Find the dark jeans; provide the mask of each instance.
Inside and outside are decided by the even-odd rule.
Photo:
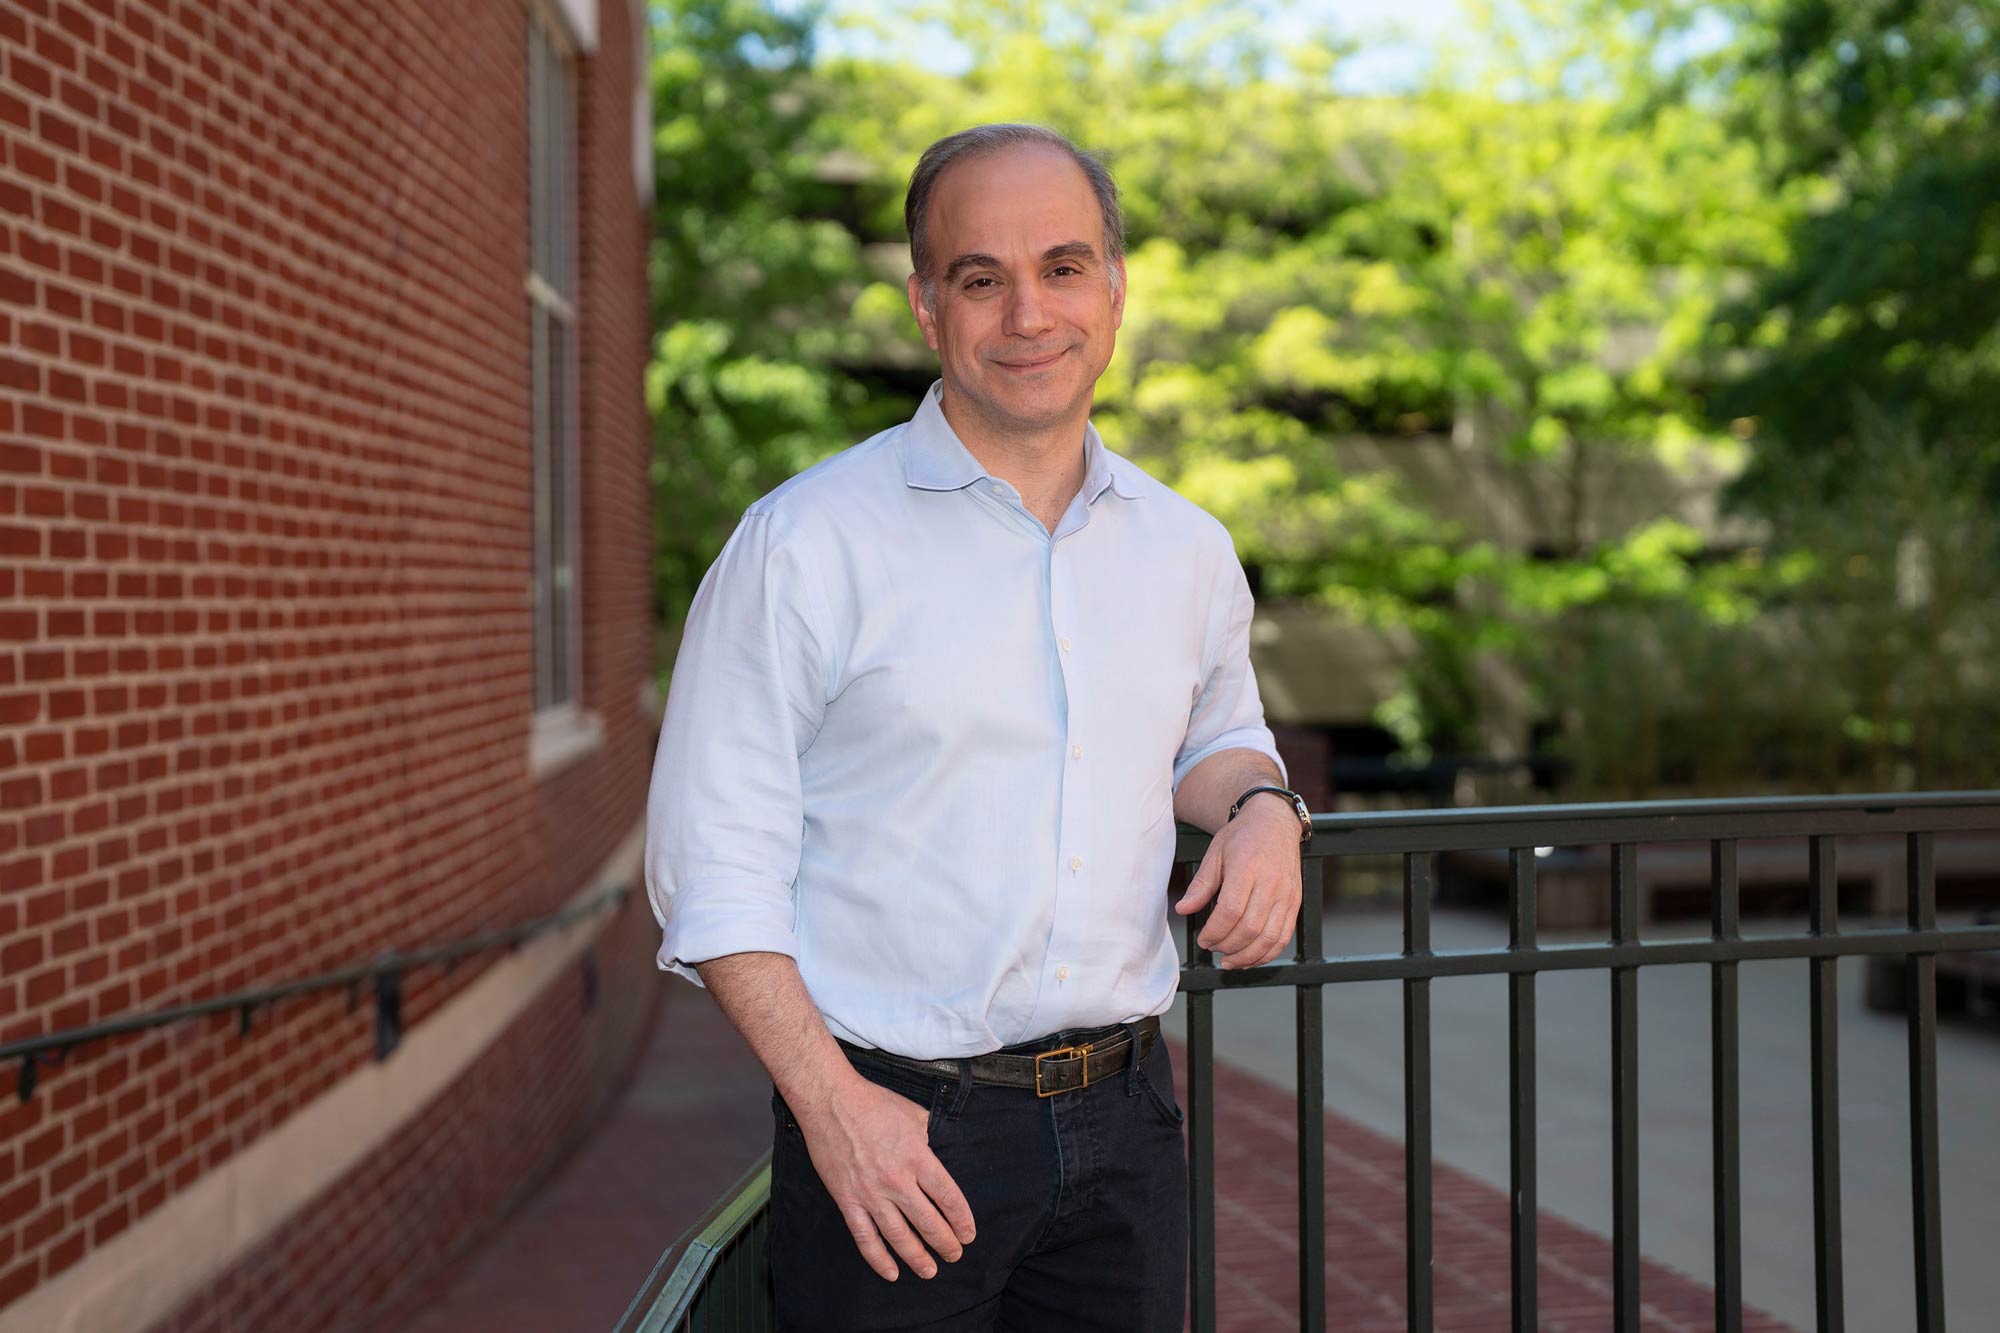
[[[1183,1113],[1174,1099],[1169,1052],[1161,1039],[1143,1060],[1083,1089],[1038,1099],[1034,1091],[927,1075],[848,1049],[849,1060],[870,1080],[929,1108],[929,1145],[968,1199],[977,1235],[956,1263],[938,1262],[935,1278],[922,1280],[898,1260],[901,1275],[891,1284],[868,1267],[811,1162],[803,1135],[776,1089],[770,1251],[780,1330],[812,1333],[858,1330],[1103,1330],[1109,1333],[1178,1333],[1184,1317],[1188,1231]],[[1047,1048],[1073,1039],[1065,1032],[1011,1050]]]

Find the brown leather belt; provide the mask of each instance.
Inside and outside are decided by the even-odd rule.
[[[996,1052],[970,1058],[973,1081],[1003,1086],[1033,1088],[1041,1098],[1084,1088],[1126,1068],[1133,1055],[1133,1042],[1123,1024],[1092,1030],[1102,1034],[1091,1040],[1054,1046],[1038,1052],[1010,1053]],[[848,1051],[941,1077],[957,1079],[960,1063],[959,1059],[921,1060],[841,1042]],[[1160,1034],[1159,1017],[1150,1016],[1131,1024],[1138,1034],[1137,1058],[1143,1059]]]

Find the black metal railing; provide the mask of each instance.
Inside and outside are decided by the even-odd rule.
[[[1511,1327],[1523,1332],[1537,1328],[1536,978],[1549,970],[1604,970],[1609,978],[1613,1215],[1612,1327],[1622,1333],[1640,1328],[1638,969],[1695,962],[1710,967],[1715,1326],[1726,1333],[1740,1333],[1743,1320],[1737,968],[1745,961],[1805,959],[1809,970],[1812,1163],[1817,1329],[1843,1331],[1836,969],[1842,957],[1901,956],[1905,972],[1914,1247],[1913,1326],[1922,1333],[1944,1333],[1937,1099],[1936,990],[1938,954],[2000,950],[2000,925],[1938,926],[1934,837],[1958,831],[2000,832],[2000,792],[1967,792],[1417,811],[1319,816],[1305,858],[1305,891],[1292,962],[1225,971],[1195,941],[1207,913],[1189,916],[1180,989],[1186,996],[1191,1325],[1197,1333],[1216,1329],[1214,1000],[1217,992],[1278,986],[1295,987],[1301,1330],[1325,1330],[1324,985],[1396,979],[1403,989],[1406,1312],[1409,1330],[1433,1329],[1432,1254],[1431,982],[1442,977],[1508,977]],[[770,1327],[770,1287],[748,1251],[724,1273],[717,1235],[685,1250],[678,1285],[636,1299],[619,1331]],[[1403,947],[1398,953],[1327,958],[1322,939],[1324,864],[1329,858],[1385,855],[1402,858]],[[1439,852],[1508,850],[1508,947],[1439,953],[1431,948],[1431,907]],[[1544,947],[1537,941],[1536,847],[1602,845],[1609,863],[1612,922],[1605,944]],[[1711,929],[1707,938],[1641,941],[1637,850],[1644,844],[1689,841],[1710,846]],[[1809,849],[1806,932],[1744,936],[1739,927],[1738,842],[1766,838],[1805,838]],[[1904,838],[1908,901],[1903,928],[1841,932],[1837,912],[1836,839],[1886,833]],[[767,1199],[753,1179],[727,1211],[743,1227],[760,1219]],[[1182,827],[1175,862],[1198,863],[1209,837]]]
[[[349,1012],[358,1008],[364,988],[370,992],[375,1006],[375,1059],[387,1060],[401,1039],[403,981],[410,972],[426,966],[440,966],[448,973],[468,957],[502,949],[513,950],[528,940],[621,904],[631,890],[623,883],[609,885],[555,913],[419,949],[387,951],[370,960],[321,974],[223,995],[193,1003],[140,1013],[0,1044],[0,1064],[20,1060],[17,1090],[22,1103],[32,1098],[41,1066],[60,1064],[73,1048],[143,1030],[200,1020],[218,1013],[237,1013],[239,1036],[250,1036],[257,1010],[272,1008],[281,1000],[328,991],[347,991]],[[597,970],[594,946],[585,950],[582,961],[583,1002],[586,1012],[595,1005]]]
[[[620,1320],[616,1333],[765,1333],[774,1326],[767,1260],[771,1154],[768,1149],[721,1199],[662,1256]]]

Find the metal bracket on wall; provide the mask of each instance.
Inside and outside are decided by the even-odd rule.
[[[385,1060],[399,1045],[402,1029],[402,974],[400,970],[384,970],[376,973],[376,1059]]]
[[[29,1101],[36,1087],[40,1068],[62,1064],[69,1053],[70,1047],[65,1045],[56,1048],[30,1051],[22,1055],[22,1066],[18,1082],[18,1096],[22,1103]]]

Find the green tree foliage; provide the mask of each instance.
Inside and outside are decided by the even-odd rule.
[[[863,346],[849,323],[844,297],[861,279],[861,260],[855,235],[838,217],[843,193],[823,175],[822,153],[813,135],[828,113],[810,79],[815,17],[783,15],[757,0],[677,0],[653,7],[652,82],[658,198],[648,269],[656,335],[646,387],[654,434],[652,471],[657,590],[664,619],[675,625],[737,516],[752,500],[816,459],[849,443],[871,417],[868,393],[842,368]]]
[[[1730,272],[1777,255],[1779,214],[1761,197],[1755,157],[1694,109],[1623,123],[1610,102],[1472,84],[1401,99],[1334,97],[1328,82],[1345,51],[1327,40],[1277,48],[1245,14],[1186,4],[1136,6],[1100,1],[1059,7],[1004,2],[899,7],[879,33],[918,32],[972,54],[963,75],[924,74],[913,62],[873,57],[829,64],[830,140],[874,163],[880,179],[895,180],[928,141],[972,122],[1027,119],[1051,124],[1103,155],[1119,178],[1128,220],[1130,293],[1118,354],[1099,389],[1095,419],[1112,444],[1225,520],[1270,593],[1321,598],[1349,614],[1409,631],[1411,692],[1396,717],[1412,741],[1445,748],[1480,745],[1473,658],[1535,651],[1551,621],[1572,604],[1671,597],[1711,610],[1739,605],[1736,572],[1697,567],[1693,534],[1671,523],[1636,525],[1600,503],[1635,463],[1672,474],[1731,471],[1741,444],[1701,424],[1685,373]],[[1496,544],[1466,506],[1410,491],[1394,458],[1362,446],[1385,440],[1456,450],[1454,491],[1497,491],[1484,507],[1516,515],[1535,539]],[[914,337],[897,284],[884,280],[864,302],[886,338]],[[900,192],[883,192],[869,226],[880,236],[899,232]]]
[[[1784,245],[1771,262],[1745,270],[1742,296],[1717,312],[1702,387],[1708,419],[1754,424],[1754,446],[1732,498],[1767,524],[1773,554],[1812,571],[1755,626],[1707,631],[1706,658],[1734,680],[1692,682],[1687,693],[1709,709],[1743,713],[1700,729],[1706,737],[1759,737],[1758,750],[1808,785],[1985,785],[1997,775],[1987,740],[2000,716],[2000,681],[1992,670],[1999,614],[1990,592],[2000,574],[2000,45],[2000,12],[1981,0],[1595,0],[1582,8],[1587,22],[1634,40],[1626,54],[1677,42],[1703,26],[1723,39],[1680,61],[1628,60],[1618,72],[1623,104],[1642,116],[1694,108],[1759,153],[1767,191],[1786,214]],[[1790,678],[1804,686],[1774,693],[1755,681]],[[1705,653],[1683,634],[1682,660]]]
[[[1654,104],[1697,106],[1727,120],[1734,138],[1760,146],[1773,189],[1790,191],[1797,204],[1784,258],[1766,269],[1717,329],[1729,359],[1712,400],[1717,416],[1756,418],[1760,443],[1738,493],[1767,507],[1787,488],[1804,484],[1832,498],[1848,495],[1866,472],[1864,430],[1885,419],[1932,451],[1953,455],[1990,499],[2000,503],[2000,11],[1988,0],[1685,0],[1663,5],[1649,0],[1612,6],[1671,34],[1720,17],[1731,38],[1706,55],[1631,84]]]
[[[1770,684],[1787,653],[1834,621],[1759,608],[1875,596],[1844,632],[1911,654],[1991,640],[1952,596],[1906,606],[1890,584],[1844,573],[1894,558],[1858,549],[1853,515],[1825,523],[1836,487],[1799,510],[1763,505],[1772,541],[1735,559],[1665,512],[1672,487],[1710,488],[1743,468],[1782,468],[1859,401],[1909,409],[1883,432],[1850,431],[1845,476],[1900,477],[1901,441],[1938,439],[1924,403],[1976,411],[1993,333],[1964,337],[1992,270],[1991,209],[1964,211],[1984,149],[1920,136],[1953,111],[1951,78],[1980,66],[1945,38],[1968,6],[1868,0],[1881,60],[1898,48],[1890,12],[1950,13],[1906,45],[1926,74],[1915,92],[1845,51],[1864,21],[1830,0],[1734,0],[1730,41],[1713,54],[1663,64],[1659,47],[1695,30],[1693,0],[1523,0],[1484,11],[1487,58],[1414,97],[1336,97],[1329,81],[1348,52],[1328,39],[1276,45],[1250,11],[1188,2],[908,1],[848,13],[874,40],[816,57],[814,14],[786,18],[751,0],[674,0],[654,6],[661,207],[652,265],[660,336],[651,375],[662,608],[675,621],[737,512],[784,476],[907,415],[933,370],[903,298],[902,183],[924,145],[969,123],[1033,119],[1102,154],[1121,181],[1130,240],[1128,315],[1093,416],[1112,445],[1225,520],[1268,593],[1316,599],[1411,644],[1403,691],[1380,714],[1413,753],[1490,745],[1482,666],[1504,658],[1539,695],[1528,711],[1561,721],[1565,749],[1594,788],[1643,790],[1666,774],[1704,783],[1757,768],[1755,751],[1687,736],[1763,737],[1791,752],[1823,733],[1840,737],[1830,758],[1784,761],[1802,780],[1891,766],[1946,716],[1928,703],[1966,690],[1814,641],[1832,681],[1804,713]],[[1958,255],[1966,282],[1923,311],[1877,299],[1927,272],[1923,237]],[[1891,552],[1942,512],[1943,494],[1902,505]],[[1734,319],[1745,331],[1719,365],[1714,331]],[[1915,328],[1920,359],[1894,339],[1855,332]],[[1730,709],[1760,698],[1777,711],[1754,725]],[[1839,244],[1869,260],[1815,270]],[[1963,485],[1967,470],[1932,467],[1929,484]],[[1908,212],[1927,180],[1939,218]],[[1976,515],[1959,517],[1967,551],[1981,548]],[[965,54],[964,70],[940,74],[938,50]],[[1859,64],[1864,95],[1838,81]]]

